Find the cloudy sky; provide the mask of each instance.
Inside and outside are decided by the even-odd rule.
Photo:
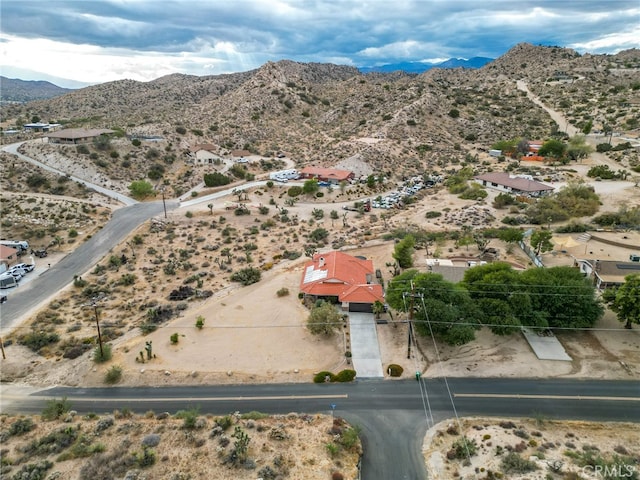
[[[0,4],[0,74],[11,78],[46,79],[62,86],[80,86],[63,78],[90,85],[125,78],[146,81],[176,72],[197,75],[213,75],[254,69],[271,60],[289,59],[302,62],[328,62],[362,67],[407,61],[436,62],[450,58],[497,57],[519,42],[572,47],[582,53],[615,53],[623,49],[640,47],[640,0],[47,0],[2,0]]]

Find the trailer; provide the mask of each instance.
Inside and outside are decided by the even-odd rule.
[[[502,156],[502,152],[503,151],[499,150],[492,149],[488,152],[491,157],[499,158],[498,157]]]
[[[0,288],[3,289],[12,288],[17,286],[18,284],[15,278],[10,274],[3,274],[1,275],[0,276]]]
[[[17,250],[19,255],[29,250],[29,244],[27,241],[5,240],[0,240],[0,245],[6,246],[9,247],[14,248]]]

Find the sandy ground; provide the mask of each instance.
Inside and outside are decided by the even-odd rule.
[[[527,419],[462,418],[446,420],[436,425],[427,432],[423,448],[429,478],[434,480],[476,478],[501,478],[495,475],[503,474],[502,478],[538,480],[553,478],[605,479],[602,472],[582,463],[584,458],[599,457],[608,461],[616,460],[616,464],[623,469],[619,478],[631,477],[638,469],[635,459],[639,453],[637,449],[640,444],[640,432],[635,424],[623,423],[598,423],[571,421],[561,422],[543,418]],[[463,435],[477,446],[476,453],[466,458],[450,458],[452,447]],[[515,454],[531,463],[532,470],[527,472],[509,471],[503,462],[506,457]],[[562,477],[549,476],[555,468]]]

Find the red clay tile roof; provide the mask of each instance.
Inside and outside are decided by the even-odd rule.
[[[383,292],[381,284],[367,283],[367,275],[369,275],[369,281],[373,281],[374,277],[373,261],[369,260],[364,260],[336,251],[313,255],[313,259],[305,264],[303,276],[300,283],[300,290],[307,294],[317,296],[336,296],[342,302],[372,303],[377,300],[383,301]]]
[[[316,177],[323,179],[346,180],[350,178],[354,173],[348,170],[343,170],[327,168],[307,166],[301,169],[300,172],[303,177],[305,176]]]

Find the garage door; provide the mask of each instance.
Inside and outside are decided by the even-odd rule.
[[[349,311],[352,312],[361,312],[372,313],[372,304],[368,303],[349,303]]]

